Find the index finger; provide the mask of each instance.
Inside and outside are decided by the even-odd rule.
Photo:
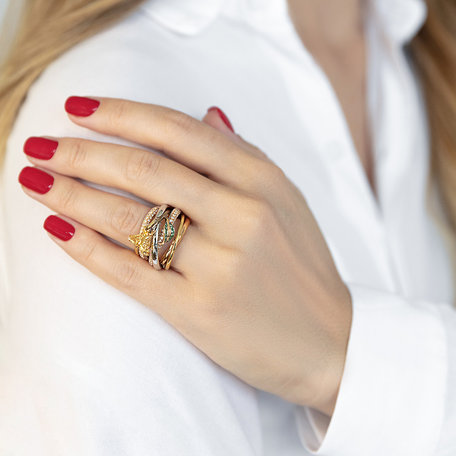
[[[251,168],[246,164],[256,158],[248,154],[238,145],[216,129],[182,112],[164,106],[137,102],[122,99],[98,97],[94,98],[78,97],[69,97],[65,104],[65,109],[70,115],[70,119],[77,124],[108,135],[117,136],[162,151],[169,156],[198,172],[206,174],[219,182],[231,185],[235,185],[245,170]]]

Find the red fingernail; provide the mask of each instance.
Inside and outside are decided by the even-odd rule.
[[[84,97],[71,96],[66,100],[65,105],[65,110],[70,114],[82,117],[87,117],[94,113],[100,104],[98,100],[93,99]]]
[[[45,160],[49,160],[54,154],[58,146],[58,142],[53,140],[48,139],[39,137],[29,137],[24,144],[23,149],[26,154],[32,157]]]
[[[234,129],[231,123],[228,118],[223,111],[219,108],[215,106],[211,106],[213,107],[208,108],[208,112],[212,111],[216,111],[222,120],[231,131],[234,132]]]
[[[74,226],[59,217],[54,215],[49,215],[45,220],[43,226],[48,232],[62,240],[66,241],[72,238],[75,232]]]
[[[38,168],[30,167],[24,167],[18,177],[19,182],[26,187],[41,194],[48,192],[52,186],[54,181],[54,177]]]

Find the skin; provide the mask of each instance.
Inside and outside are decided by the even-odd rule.
[[[246,382],[297,404],[310,406],[330,416],[333,412],[342,376],[352,317],[351,296],[336,269],[328,248],[302,194],[260,150],[229,130],[215,112],[210,112],[200,121],[162,106],[141,104],[112,99],[97,98],[102,105],[88,118],[69,117],[78,125],[164,151],[165,158],[133,148],[60,137],[57,152],[49,162],[28,157],[32,163],[54,175],[54,185],[47,194],[41,195],[23,187],[28,195],[52,209],[76,227],[75,236],[65,243],[50,235],[70,256],[109,283],[157,312],[211,359]],[[289,12],[298,34],[326,75],[338,99],[372,192],[376,194],[366,106],[366,47],[362,23],[362,0],[289,0]],[[156,204],[164,202],[180,208],[193,220],[174,256],[171,271],[157,271],[133,253],[127,235],[139,232],[140,224],[150,207],[116,195],[90,188],[76,181],[74,177],[126,190]],[[120,241],[126,248],[118,247],[101,234]]]
[[[357,152],[374,196],[377,195],[368,119],[366,92],[366,68],[367,64],[366,45],[363,24],[363,13],[364,4],[363,0],[323,0],[319,1],[311,0],[288,0],[290,17],[301,40],[325,73],[335,92],[345,116]]]
[[[163,106],[96,97],[101,103],[96,112],[86,118],[69,115],[71,120],[81,126],[163,151],[165,156],[134,148],[73,138],[56,138],[60,144],[51,160],[41,160],[27,156],[31,162],[54,176],[54,184],[46,194],[40,194],[21,186],[27,194],[59,214],[75,227],[75,235],[68,241],[62,241],[50,235],[70,256],[104,280],[159,314],[212,360],[249,384],[300,405],[307,405],[332,416],[343,371],[352,317],[351,297],[336,268],[324,238],[303,196],[279,168],[258,149],[230,131],[213,111],[201,121]],[[165,202],[182,209],[192,222],[176,252],[171,269],[158,271],[134,253],[127,235],[138,232],[142,221],[150,207],[127,198],[89,187],[77,181],[75,177],[107,186],[120,188],[157,204]],[[116,245],[101,234],[121,242],[126,248]]]

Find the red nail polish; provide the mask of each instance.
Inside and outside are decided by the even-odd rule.
[[[234,132],[234,129],[231,123],[228,118],[223,111],[219,108],[215,106],[211,106],[213,107],[208,108],[208,112],[212,111],[216,111],[222,120],[231,131]]]
[[[53,235],[62,240],[66,241],[72,238],[75,232],[74,226],[59,217],[54,215],[49,215],[45,220],[43,225],[44,229]]]
[[[70,114],[77,116],[83,117],[87,117],[94,113],[100,104],[98,100],[93,99],[84,97],[71,96],[66,100],[65,105],[65,110]]]
[[[31,167],[24,167],[19,175],[18,179],[21,184],[28,188],[41,194],[48,192],[52,186],[55,178],[51,175],[37,168]]]
[[[24,153],[32,157],[45,160],[49,160],[54,154],[58,146],[58,142],[53,140],[48,139],[39,137],[31,137],[26,140],[23,147]]]

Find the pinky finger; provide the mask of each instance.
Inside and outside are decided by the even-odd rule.
[[[169,319],[170,315],[164,315],[163,311],[169,314],[172,308],[172,303],[176,301],[177,295],[184,279],[180,274],[172,270],[158,271],[154,269],[145,261],[128,249],[115,244],[107,239],[99,233],[65,216],[50,215],[44,222],[43,226],[55,242],[68,254],[75,260],[106,282],[156,311],[164,317]]]

